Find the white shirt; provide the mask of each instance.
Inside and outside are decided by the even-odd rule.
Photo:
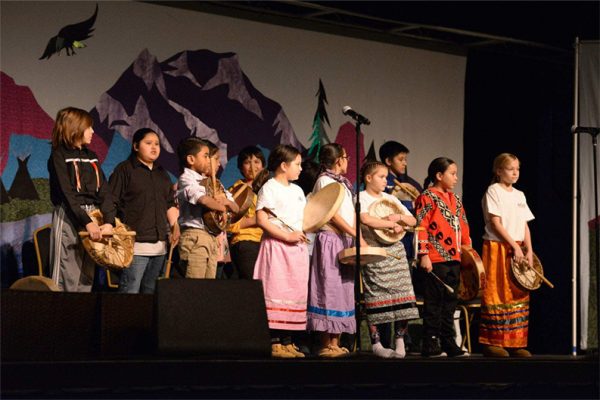
[[[345,191],[343,200],[338,211],[338,213],[345,222],[352,227],[354,224],[355,214],[355,210],[353,202],[352,194],[348,188],[344,185],[340,183],[344,188]],[[339,183],[339,182],[328,176],[325,175],[318,178],[313,188],[312,194],[316,194],[320,190],[326,186],[332,183]]]
[[[209,178],[189,168],[185,168],[183,174],[179,177],[176,195],[178,200],[180,215],[178,220],[181,227],[206,229],[201,215],[207,210],[198,203],[199,199],[207,194],[204,180]],[[229,191],[223,190],[228,200],[234,200],[232,195]]]
[[[501,217],[501,222],[503,227],[514,241],[523,241],[525,237],[525,224],[535,218],[528,206],[526,200],[524,193],[513,187],[511,191],[504,189],[498,182],[489,186],[487,191],[482,200],[482,205],[485,223],[485,232],[483,236],[484,240],[503,241],[505,240],[496,234],[491,224],[491,217],[496,216]]]
[[[403,211],[405,215],[413,216],[408,209],[394,196],[385,192],[382,192],[379,197],[375,197],[370,194],[366,191],[360,191],[360,199],[361,213],[369,214],[369,207],[375,202],[381,199],[386,199],[391,201],[397,205]]]
[[[258,194],[256,209],[257,211],[267,207],[272,211],[282,220],[297,231],[302,231],[303,225],[304,208],[306,204],[306,200],[304,193],[300,187],[292,183],[286,186],[271,178],[263,185]],[[283,230],[290,231],[278,220],[269,214],[269,221]]]

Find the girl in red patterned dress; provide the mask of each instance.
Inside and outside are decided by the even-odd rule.
[[[429,357],[449,356],[453,357],[469,355],[456,345],[454,338],[455,334],[453,320],[453,316],[458,302],[457,293],[460,281],[460,273],[461,245],[471,246],[468,223],[462,203],[457,195],[452,191],[458,180],[456,163],[449,158],[440,157],[433,160],[428,167],[428,175],[424,184],[425,191],[416,199],[415,211],[417,215],[417,225],[426,230],[418,232],[418,252],[420,265],[427,274],[423,274],[423,294],[424,298],[423,319],[423,333],[422,356]],[[455,290],[452,294],[448,291],[437,278]]]

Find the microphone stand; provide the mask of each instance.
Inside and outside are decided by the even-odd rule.
[[[356,190],[355,213],[356,222],[355,223],[355,246],[356,250],[355,261],[355,282],[358,282],[360,288],[361,283],[360,246],[360,165],[360,155],[359,151],[360,143],[359,144],[361,121],[356,119],[355,129],[356,133],[356,138],[355,142],[356,146],[356,159],[355,163],[356,169]],[[356,312],[356,321],[357,325],[356,330],[358,339],[357,342],[359,348],[361,343],[360,327],[361,319],[363,312],[363,295],[359,288],[358,295],[358,301],[356,302],[358,306],[358,312]]]

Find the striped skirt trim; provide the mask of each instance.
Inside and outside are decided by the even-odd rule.
[[[522,290],[512,282],[510,252],[510,247],[507,243],[485,240],[483,246],[482,259],[486,273],[486,284],[483,291],[481,309],[481,319],[479,333],[479,342],[483,344],[514,348],[522,348],[527,346],[529,318],[529,292]]]

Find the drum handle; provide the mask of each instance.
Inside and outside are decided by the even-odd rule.
[[[543,282],[547,284],[550,288],[554,288],[554,285],[541,273],[534,268],[530,266],[529,265],[528,263],[524,263],[527,267],[527,268],[531,270],[541,278]]]

